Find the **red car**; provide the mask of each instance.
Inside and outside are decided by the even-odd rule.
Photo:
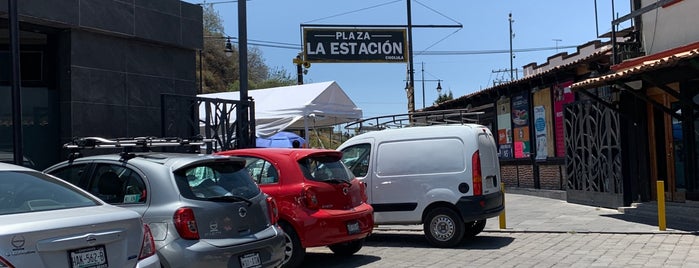
[[[284,267],[298,267],[302,262],[307,248],[312,247],[327,246],[337,255],[352,255],[360,250],[364,240],[373,230],[373,209],[367,202],[365,184],[356,178],[341,162],[342,153],[334,150],[317,149],[255,148],[224,151],[216,154],[245,157],[247,161],[246,167],[263,192],[275,198],[279,211],[279,224],[287,235]]]

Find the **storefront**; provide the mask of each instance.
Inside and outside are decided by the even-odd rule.
[[[574,91],[586,90],[603,87],[612,87],[615,91],[632,96],[641,106],[641,112],[635,115],[635,120],[642,125],[638,136],[643,136],[642,144],[630,145],[646,149],[637,152],[648,156],[644,163],[648,170],[648,191],[652,200],[657,200],[656,187],[658,181],[664,181],[665,200],[682,203],[686,200],[699,200],[699,175],[698,171],[699,161],[697,157],[699,153],[699,86],[699,42],[628,61],[613,67],[615,73],[586,80],[572,85]]]

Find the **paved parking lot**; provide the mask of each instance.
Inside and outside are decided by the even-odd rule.
[[[616,210],[571,204],[561,200],[524,195],[507,194],[507,229],[500,229],[497,218],[491,219],[486,226],[486,230],[473,240],[465,241],[457,248],[443,249],[431,247],[425,239],[419,226],[379,226],[359,253],[349,258],[336,257],[326,248],[309,248],[303,267],[480,267],[484,266],[495,267],[699,267],[699,240],[696,231],[687,228],[662,231],[649,218],[632,218]],[[669,227],[672,220],[668,218]]]

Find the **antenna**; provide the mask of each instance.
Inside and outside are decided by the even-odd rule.
[[[562,39],[553,39],[551,40],[555,42],[556,53],[557,52],[558,54],[558,43],[562,41]]]

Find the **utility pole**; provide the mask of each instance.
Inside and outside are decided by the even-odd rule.
[[[510,12],[509,14],[509,35],[510,55],[510,81],[514,81],[514,77],[513,70],[514,72],[513,63],[513,59],[514,59],[512,42],[514,37],[514,34],[512,28],[512,23],[514,22],[512,18],[512,14]]]
[[[412,30],[411,7],[411,0],[407,0],[407,19],[408,37],[409,59],[409,70],[408,68],[409,76],[408,87],[407,91],[408,105],[408,113],[412,114],[415,110],[414,85],[413,49],[412,34]]]
[[[23,147],[22,117],[21,98],[21,85],[20,62],[20,46],[19,42],[20,38],[19,31],[18,8],[17,0],[8,0],[9,27],[11,54],[12,69],[11,67],[12,109],[13,145],[13,154],[14,164],[24,166]]]
[[[255,140],[249,140],[251,132],[249,121],[250,104],[248,98],[248,78],[247,59],[248,55],[247,44],[247,34],[246,1],[238,1],[238,13],[239,65],[240,72],[239,77],[239,83],[240,87],[239,91],[240,97],[239,97],[242,107],[237,107],[237,132],[236,137],[238,140],[236,148],[246,148],[255,146]]]

